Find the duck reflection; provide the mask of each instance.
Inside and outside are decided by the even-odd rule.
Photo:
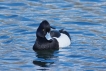
[[[37,59],[33,61],[33,64],[43,67],[48,67],[55,63],[55,59],[58,58],[54,55],[57,53],[57,50],[38,50],[37,49],[36,54]]]

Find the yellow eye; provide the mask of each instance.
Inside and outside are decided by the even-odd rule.
[[[44,29],[41,31],[46,31]]]

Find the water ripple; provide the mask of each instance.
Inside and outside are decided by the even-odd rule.
[[[0,3],[0,62],[0,70],[3,71],[8,71],[6,70],[13,71],[25,71],[23,70],[32,71],[38,70],[59,71],[65,71],[63,70],[70,71],[97,71],[97,70],[101,71],[105,71],[106,69],[106,43],[106,23],[106,8],[106,1],[104,0],[41,0],[24,0],[18,1],[8,0],[10,1],[1,0]],[[36,36],[36,31],[39,24],[42,20],[48,20],[51,25],[57,28],[57,30],[63,28],[68,31],[70,35],[72,40],[71,39],[72,44],[68,47],[61,49],[58,51],[46,51],[34,52],[32,49],[34,42],[35,44]]]

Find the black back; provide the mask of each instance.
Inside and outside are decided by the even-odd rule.
[[[61,36],[61,33],[66,34],[69,38],[71,41],[71,38],[68,32],[63,29],[59,30],[60,31],[56,30],[52,30],[50,33],[52,37],[57,37],[57,38]]]
[[[50,31],[51,38],[52,37],[57,37],[57,38],[61,36],[59,35],[61,35],[59,31],[55,30],[54,30]]]

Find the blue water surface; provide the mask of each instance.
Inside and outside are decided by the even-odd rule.
[[[106,71],[106,0],[1,0],[0,3],[0,71],[50,71]],[[34,52],[32,48],[34,44],[36,37],[36,32],[37,28],[42,20],[48,20],[51,25],[59,29],[63,28],[68,31],[71,37],[71,45],[67,47],[61,48],[57,51],[42,51]]]

